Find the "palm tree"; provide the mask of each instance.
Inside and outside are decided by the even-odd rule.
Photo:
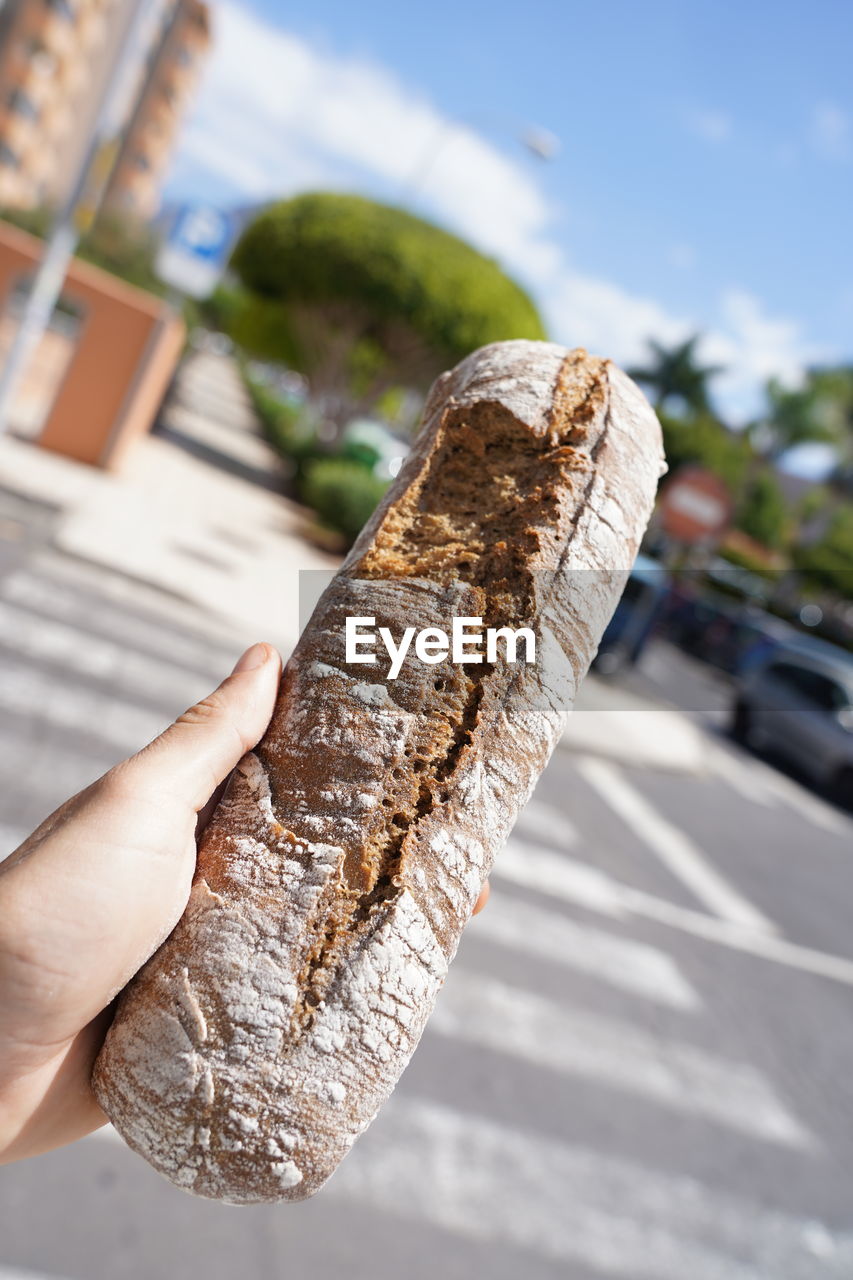
[[[775,378],[767,384],[768,414],[760,429],[770,441],[770,454],[774,459],[795,446],[806,442],[817,441],[832,445],[837,453],[839,471],[853,467],[853,366],[810,368],[801,387],[792,390],[785,387]]]
[[[664,409],[668,401],[679,400],[691,414],[710,413],[710,405],[707,384],[709,379],[721,370],[719,366],[701,366],[697,363],[695,349],[700,337],[698,333],[671,348],[651,338],[648,343],[653,359],[647,367],[630,369],[628,375],[652,388],[655,406],[659,410]]]

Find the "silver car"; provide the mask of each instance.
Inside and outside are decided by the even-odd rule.
[[[816,646],[778,648],[742,681],[732,710],[731,735],[750,747],[783,756],[845,806],[853,808],[853,660],[841,650]]]

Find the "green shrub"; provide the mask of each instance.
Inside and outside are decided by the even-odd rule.
[[[755,574],[772,580],[778,578],[780,570],[778,564],[768,564],[767,557],[763,558],[744,547],[736,545],[725,544],[716,550],[719,557],[735,567],[745,569]]]
[[[314,193],[266,206],[245,228],[231,258],[231,270],[237,282],[228,295],[220,289],[217,304],[227,319],[222,328],[247,353],[292,367],[307,377],[314,400],[326,403],[325,420],[339,437],[350,419],[372,408],[390,387],[424,391],[438,374],[481,345],[502,339],[545,337],[544,325],[531,298],[498,264],[459,238],[407,212],[355,196]]]
[[[853,599],[853,509],[848,503],[836,510],[822,538],[811,546],[799,548],[794,555],[797,566],[809,582],[823,589],[828,589],[848,600]]]
[[[387,489],[389,482],[374,475],[359,462],[339,457],[326,457],[309,461],[304,468],[301,490],[304,501],[314,509],[323,523],[343,534],[350,542],[354,541]]]
[[[769,470],[762,470],[753,476],[740,503],[736,516],[736,527],[760,544],[771,549],[778,549],[784,544],[789,523],[788,509],[782,490]]]
[[[244,367],[243,376],[251,401],[270,444],[290,465],[290,471],[297,494],[300,495],[305,465],[311,460],[324,456],[309,418],[302,406],[283,401],[268,387],[251,377]]]

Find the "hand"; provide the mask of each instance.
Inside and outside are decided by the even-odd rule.
[[[240,758],[259,741],[271,717],[280,675],[280,657],[270,645],[254,645],[215,692],[182,715],[164,734],[60,807],[0,867],[0,1160],[36,1154],[79,1138],[107,1121],[89,1088],[91,1068],[110,1022],[110,1002],[174,927],[186,906],[195,865],[197,828],[213,808],[211,800]]]
[[[280,656],[263,643],[246,651],[231,675],[212,694],[186,712],[157,739],[60,807],[0,867],[0,1162],[30,1156],[77,1139],[107,1122],[90,1089],[91,1069],[111,1020],[110,1002],[173,929],[186,906],[195,866],[196,842],[231,770],[261,737],[272,715],[280,673]],[[486,883],[473,912],[481,910],[489,895]]]

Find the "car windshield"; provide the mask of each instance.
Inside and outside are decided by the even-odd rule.
[[[768,676],[775,682],[793,690],[816,707],[828,711],[838,711],[850,705],[853,700],[849,689],[833,676],[793,661],[782,660],[771,663],[767,670]]]

